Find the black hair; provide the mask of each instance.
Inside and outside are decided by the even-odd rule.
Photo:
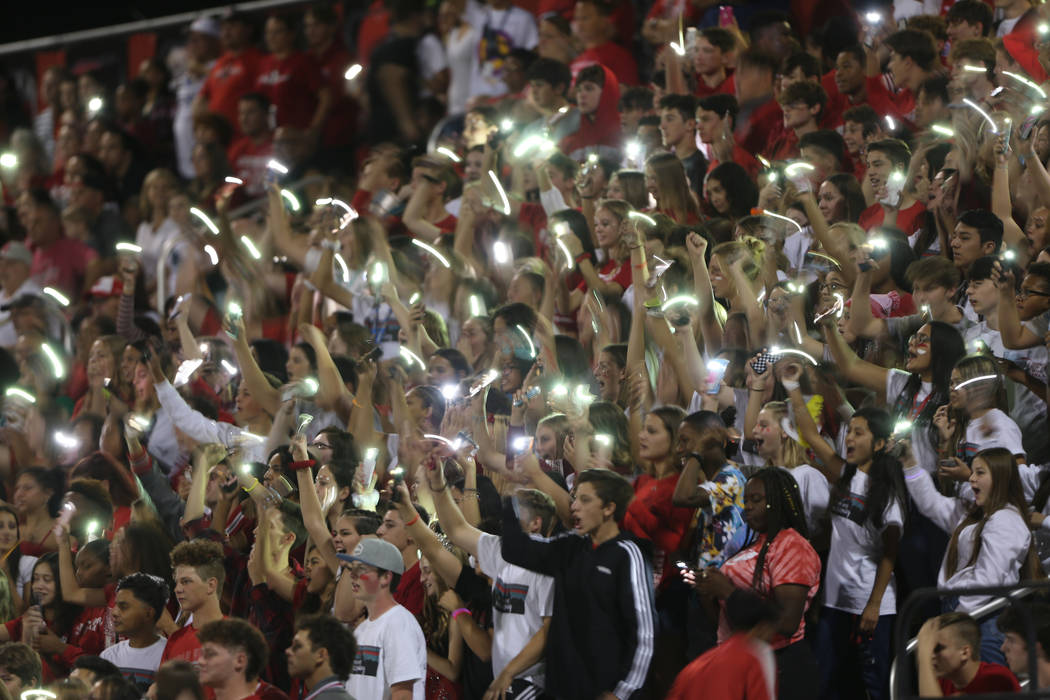
[[[822,75],[820,61],[815,57],[804,51],[798,51],[788,56],[784,61],[780,73],[786,75],[792,72],[797,68],[801,68],[805,76],[819,79]]]
[[[880,531],[884,525],[884,517],[887,506],[894,500],[898,500],[903,507],[907,502],[907,492],[904,481],[901,463],[886,451],[886,445],[876,451],[874,442],[880,440],[887,441],[893,433],[893,421],[888,411],[878,407],[867,406],[856,411],[850,420],[860,418],[865,420],[873,437],[873,448],[872,463],[868,473],[868,491],[863,500],[863,525],[869,521]],[[850,497],[850,484],[857,471],[858,464],[846,462],[835,486],[835,499],[845,499]]]
[[[288,350],[281,342],[266,338],[260,338],[250,341],[250,347],[254,352],[257,363],[262,371],[278,378],[282,384],[288,381],[286,366],[288,358]]]
[[[735,588],[726,601],[725,612],[730,629],[734,632],[748,632],[763,623],[771,624],[776,622],[780,617],[781,609],[774,598],[760,595],[747,589]]]
[[[730,161],[718,165],[708,174],[708,178],[717,180],[724,188],[729,205],[731,218],[741,218],[750,214],[752,208],[758,205],[758,187],[744,168],[738,164]]]
[[[771,76],[776,74],[779,67],[776,58],[758,50],[752,49],[739,54],[738,65],[742,68],[747,68],[763,70],[769,72]]]
[[[978,229],[981,245],[990,242],[994,243],[994,252],[998,253],[1002,244],[1003,234],[1003,223],[1001,219],[990,211],[983,209],[972,209],[959,214],[958,223]]]
[[[903,29],[892,34],[885,39],[885,43],[892,50],[904,58],[909,58],[921,69],[930,71],[937,57],[937,52],[933,36],[925,31],[914,29]]]
[[[949,26],[959,22],[965,22],[972,25],[981,24],[983,36],[987,37],[990,33],[993,25],[993,13],[991,8],[985,3],[978,0],[957,0],[949,9],[946,15],[946,21]]]
[[[618,107],[621,111],[633,109],[652,109],[654,96],[653,91],[646,87],[640,86],[632,86],[622,91]]]
[[[926,100],[937,99],[946,105],[951,102],[948,89],[949,83],[949,77],[942,75],[935,75],[925,79],[919,84],[918,92],[926,94]]]
[[[1029,631],[1031,631],[1044,656],[1050,657],[1050,603],[1043,601],[1016,601],[1004,610],[996,621],[997,628],[1004,633],[1015,633],[1027,642]]]
[[[843,122],[854,122],[862,125],[862,133],[864,137],[872,136],[879,128],[879,116],[871,106],[866,104],[862,104],[848,109],[843,113]]]
[[[317,614],[299,618],[294,626],[296,631],[305,631],[313,648],[324,648],[328,654],[329,664],[333,673],[339,681],[344,681],[349,677],[356,653],[356,641],[353,632],[331,615]]]
[[[758,553],[751,586],[758,591],[762,591],[767,552],[770,546],[781,532],[792,528],[804,538],[809,536],[801,493],[797,482],[788,470],[777,467],[766,467],[758,471],[750,477],[749,481],[754,480],[761,482],[765,488],[767,525],[765,533],[766,537]],[[758,541],[759,533],[751,530],[745,549]]]
[[[355,465],[360,463],[360,456],[354,438],[352,434],[334,426],[327,426],[318,432],[318,436],[324,435],[332,449],[332,461],[339,461],[348,462]]]
[[[739,106],[736,99],[733,95],[721,94],[717,94],[702,98],[697,101],[697,110],[711,111],[719,114],[723,119],[730,116],[730,125],[735,128],[736,121],[739,110]]]
[[[1036,262],[1029,265],[1025,272],[1025,276],[1033,276],[1039,278],[1043,283],[1045,287],[1050,288],[1050,263],[1042,263]]]
[[[589,82],[595,84],[599,87],[604,89],[605,75],[605,71],[601,65],[591,64],[580,70],[576,77],[575,84],[577,86],[584,82]]]
[[[736,47],[737,41],[733,33],[726,29],[721,27],[708,27],[700,30],[700,35],[715,47],[724,53],[728,53]]]
[[[997,262],[999,262],[998,258],[994,256],[982,256],[973,262],[967,271],[966,278],[968,282],[972,282],[992,279],[992,273]],[[1000,264],[1005,267],[1004,263]]]
[[[696,100],[692,95],[668,94],[662,97],[659,102],[659,109],[668,109],[677,111],[682,117],[686,121],[695,119]]]
[[[270,100],[264,95],[258,92],[247,92],[239,97],[238,102],[243,101],[253,102],[264,111],[268,111],[271,104]]]
[[[55,582],[55,592],[53,601],[50,605],[54,610],[54,631],[59,636],[64,636],[70,634],[76,619],[82,610],[80,606],[65,601],[62,592],[62,586],[58,584],[60,577],[58,552],[49,552],[38,559],[33,566],[33,570],[42,565],[49,567]]]
[[[863,65],[866,60],[866,53],[864,48],[862,45],[854,43],[840,48],[836,53],[836,58],[843,53],[850,53],[857,62]]]
[[[867,149],[869,156],[874,150],[885,154],[895,167],[903,169],[907,169],[910,163],[911,153],[907,145],[899,139],[887,138],[868,144]]]
[[[508,329],[512,329],[516,326],[521,325],[527,332],[532,333],[535,329],[537,315],[534,309],[523,303],[517,302],[501,305],[491,313],[493,321],[500,318],[503,319]]]
[[[44,468],[39,466],[32,466],[20,470],[16,479],[24,475],[30,477],[43,489],[53,491],[47,502],[47,509],[50,517],[54,518],[58,516],[64,497],[64,475],[61,470]]]
[[[634,496],[634,492],[629,481],[618,473],[606,469],[590,468],[579,473],[576,482],[577,487],[584,483],[591,483],[603,507],[610,503],[615,503],[614,518],[618,522],[622,521],[630,502]]]
[[[916,399],[922,386],[921,376],[917,373],[911,373],[906,381],[903,389],[894,402],[892,412],[896,419],[911,421],[916,429],[925,427],[928,440],[935,450],[939,444],[939,434],[932,422],[933,416],[937,408],[948,402],[950,391],[950,374],[958,360],[966,355],[965,344],[958,330],[950,324],[938,321],[929,321],[930,330],[930,368],[932,389],[928,398],[920,406]],[[911,414],[918,409],[918,415]]]
[[[140,700],[143,692],[130,680],[121,675],[119,676],[110,676],[97,680],[91,692],[92,696],[108,700]]]
[[[845,145],[842,136],[836,131],[828,129],[818,129],[817,131],[806,133],[799,140],[799,144],[800,148],[817,148],[836,158],[841,166],[845,149]]]
[[[571,85],[572,77],[569,67],[563,63],[554,59],[546,58],[538,58],[529,66],[526,77],[530,81],[544,81],[556,89],[559,85],[567,89]]]
[[[167,583],[159,577],[144,573],[136,572],[121,579],[118,583],[116,589],[118,593],[123,590],[129,590],[134,597],[152,608],[154,612],[154,622],[158,622],[166,607],[169,597],[169,589]]]
[[[589,225],[585,216],[580,210],[567,208],[553,213],[550,216],[551,225],[561,222],[565,223],[580,242],[584,250],[593,255],[594,251],[592,237],[589,230]]]
[[[122,673],[118,667],[110,661],[99,656],[86,654],[76,657],[73,663],[70,670],[80,669],[84,669],[94,674],[97,680],[113,677],[122,677]]]
[[[907,269],[915,259],[915,255],[908,241],[907,234],[895,227],[878,227],[877,232],[888,242],[890,268],[889,272],[891,278],[901,289],[910,293],[912,288],[911,281],[907,274]]]

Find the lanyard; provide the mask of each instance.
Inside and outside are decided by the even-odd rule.
[[[909,420],[915,420],[922,413],[932,396],[932,391],[922,402],[917,404],[917,396],[913,400],[911,409],[909,413]]]
[[[302,700],[311,700],[320,694],[329,690],[337,688],[344,688],[344,684],[337,680],[325,684],[315,689]]]

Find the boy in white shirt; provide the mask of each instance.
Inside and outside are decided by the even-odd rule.
[[[349,563],[347,574],[351,576],[354,597],[365,604],[369,617],[356,628],[357,651],[346,689],[352,697],[388,700],[423,700],[426,674],[426,643],[418,621],[409,611],[394,601],[392,594],[405,570],[401,553],[394,545],[382,540],[369,538],[361,541],[351,554],[338,554],[339,558]]]
[[[169,596],[168,585],[158,577],[139,572],[124,577],[117,585],[114,606],[111,613],[115,632],[126,639],[103,650],[100,656],[116,665],[125,677],[144,693],[148,690],[159,667],[167,640],[156,632],[156,624],[164,612]]]

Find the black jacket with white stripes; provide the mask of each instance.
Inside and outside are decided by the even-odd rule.
[[[645,683],[653,651],[655,616],[653,581],[648,544],[625,532],[595,548],[590,538],[570,533],[547,539],[522,532],[511,498],[505,503],[501,553],[508,562],[555,578],[554,605],[546,649],[546,692],[558,698],[588,700],[608,691],[621,700],[629,700]]]

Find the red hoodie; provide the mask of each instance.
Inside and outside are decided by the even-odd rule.
[[[590,115],[580,115],[580,129],[564,138],[559,144],[560,151],[576,159],[575,152],[601,146],[605,146],[618,149],[621,145],[622,133],[618,108],[620,97],[619,82],[610,69],[603,65],[604,77],[604,84],[597,109]]]

